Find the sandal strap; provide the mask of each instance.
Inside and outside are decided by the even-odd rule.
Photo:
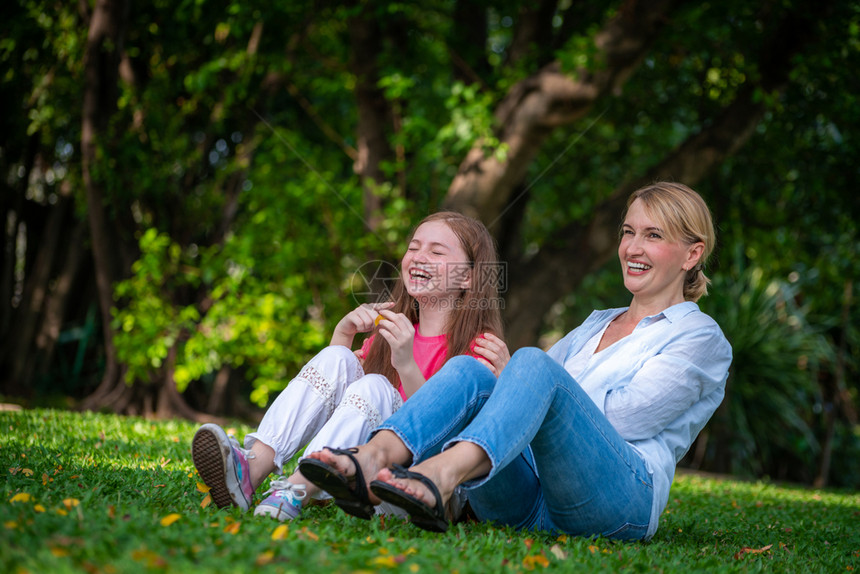
[[[352,478],[355,483],[355,490],[359,497],[363,501],[369,501],[369,497],[367,493],[367,484],[365,481],[362,470],[354,454],[358,453],[358,447],[352,447],[344,449],[331,447],[324,447],[324,448],[337,455],[347,456],[352,462],[355,468],[355,472]]]
[[[410,470],[403,466],[395,463],[389,469],[396,478],[405,479],[412,479],[417,480],[424,484],[435,498],[436,504],[433,510],[436,515],[444,518],[444,505],[439,491],[436,485],[428,478],[423,474]]]

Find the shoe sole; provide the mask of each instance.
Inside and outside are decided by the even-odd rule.
[[[287,522],[296,518],[285,511],[276,507],[259,505],[255,510],[254,515],[257,516],[268,516],[282,522]]]
[[[231,493],[227,478],[227,457],[232,456],[232,448],[227,441],[220,441],[213,430],[204,427],[199,428],[192,441],[192,456],[193,462],[201,479],[210,489],[209,493],[217,507],[222,508],[235,506],[242,508]]]
[[[410,520],[415,526],[427,531],[442,533],[446,532],[449,526],[448,521],[436,515],[435,508],[429,507],[426,503],[399,489],[392,485],[375,479],[371,484],[371,491],[380,499],[404,510],[409,514]]]

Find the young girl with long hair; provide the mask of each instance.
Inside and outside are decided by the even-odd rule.
[[[246,435],[243,448],[218,425],[204,424],[192,440],[192,457],[198,472],[218,507],[237,506],[247,511],[252,504],[255,491],[272,472],[283,473],[283,463],[291,459],[304,444],[312,451],[326,447],[351,457],[343,446],[364,443],[370,432],[401,407],[451,357],[470,354],[497,375],[510,357],[502,338],[498,277],[498,262],[494,243],[483,223],[455,212],[439,212],[425,218],[411,233],[392,294],[393,301],[361,305],[343,317],[334,330],[330,345],[313,358],[288,385],[267,411],[257,431]],[[298,517],[305,499],[321,492],[298,471],[287,478],[273,479],[265,497],[255,509],[255,515],[268,515],[283,521]],[[331,492],[339,506],[352,514],[368,518],[374,511],[362,484],[360,490],[345,483],[346,497]],[[359,350],[350,351],[356,334],[371,333]],[[313,461],[308,473],[326,473],[326,465]]]

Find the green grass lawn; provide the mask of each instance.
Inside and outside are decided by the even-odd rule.
[[[158,422],[104,415],[34,410],[0,413],[0,469],[4,477],[0,507],[0,572],[316,572],[397,571],[401,572],[618,571],[712,572],[717,571],[831,572],[860,571],[860,493],[817,491],[771,484],[728,481],[686,474],[678,475],[659,531],[650,543],[619,543],[514,531],[481,524],[457,525],[443,535],[427,533],[400,520],[377,518],[369,522],[349,517],[332,505],[308,508],[300,519],[284,527],[269,518],[206,506],[190,456],[190,441],[197,426],[179,421]],[[235,434],[241,438],[251,429],[236,424]]]

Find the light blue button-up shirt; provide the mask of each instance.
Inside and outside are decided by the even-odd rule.
[[[653,477],[654,497],[647,538],[656,533],[660,516],[666,505],[677,462],[682,458],[723,399],[732,355],[731,347],[716,322],[690,301],[673,306],[656,315],[642,319],[631,334],[585,360],[581,357],[576,361],[583,369],[575,378],[624,439],[641,455]],[[584,323],[555,344],[547,353],[562,365],[582,351],[588,341],[604,329],[607,324],[627,308],[594,311]]]

